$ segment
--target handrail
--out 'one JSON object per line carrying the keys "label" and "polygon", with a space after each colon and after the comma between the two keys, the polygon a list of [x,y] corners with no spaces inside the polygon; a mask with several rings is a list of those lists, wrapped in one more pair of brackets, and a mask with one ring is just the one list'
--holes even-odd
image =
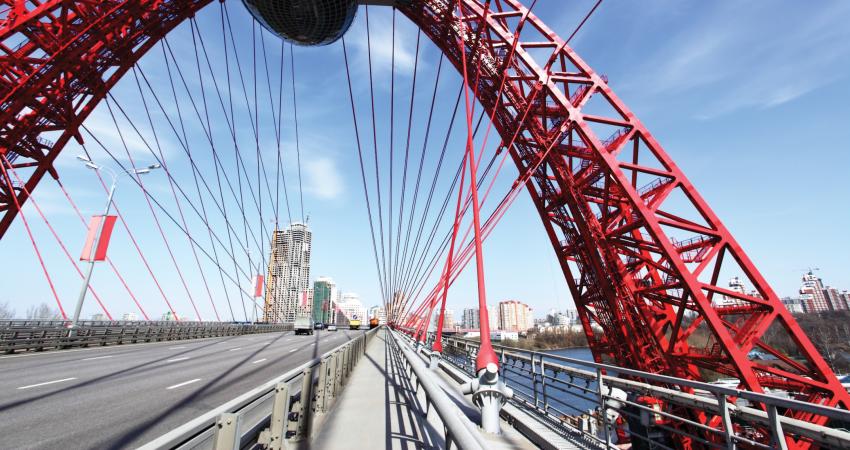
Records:
{"label": "handrail", "polygon": [[447,442],[449,438],[462,450],[482,450],[486,447],[474,431],[477,426],[471,422],[433,379],[434,375],[424,364],[420,358],[404,343],[400,343],[394,331],[388,329],[393,345],[399,349],[417,378],[417,384],[422,386],[426,396],[448,430]]}
{"label": "handrail", "polygon": [[[795,400],[646,372],[546,353],[496,345],[495,349],[502,359],[502,370],[528,380],[528,385],[513,386],[520,395],[515,404],[562,423],[566,420],[559,408],[578,409],[563,400],[567,394],[596,404],[599,411],[615,411],[622,416],[634,416],[635,412],[664,417],[724,438],[728,446],[736,441],[762,448],[764,444],[752,440],[750,436],[735,432],[732,418],[747,424],[758,424],[771,432],[773,442],[781,449],[788,435],[803,436],[823,445],[839,448],[850,448],[850,434],[845,430],[797,420],[781,415],[784,409],[794,409],[824,416],[846,424],[850,417],[850,411]],[[615,397],[611,388],[629,393],[661,399],[672,404],[699,409],[716,414],[723,419],[722,427],[710,427],[662,410],[654,410],[634,401]],[[458,361],[446,360],[468,371],[464,365],[478,347],[478,342],[457,337],[444,337],[444,346],[449,356],[454,348],[467,353],[465,358]],[[686,434],[710,446],[716,444],[677,428],[659,426],[673,433]],[[766,410],[735,404],[734,399],[756,402]],[[615,426],[608,421],[604,425],[608,441],[608,426]],[[585,387],[577,384],[574,380],[584,380]],[[594,417],[605,420],[606,414],[598,414]],[[566,374],[570,379],[558,378],[559,373]],[[706,394],[688,393],[689,388]],[[553,397],[553,392],[564,395]],[[617,376],[603,375],[614,372]],[[620,378],[623,374],[631,378]],[[628,434],[635,436],[629,429]]]}
{"label": "handrail", "polygon": [[[527,353],[538,355],[544,355],[549,359],[580,365],[596,369],[601,369],[661,383],[686,386],[691,388],[743,399],[755,402],[775,405],[779,407],[804,411],[824,416],[841,421],[850,422],[850,411],[815,404],[791,399],[787,399],[770,395],[716,385],[703,382],[640,371],[621,367],[566,357],[549,353],[532,351],[506,346],[494,345],[494,349],[504,349],[518,354]],[[447,337],[446,340],[457,340],[476,347],[478,342],[461,338]]]}
{"label": "handrail", "polygon": [[[288,388],[281,388],[302,379],[302,391],[307,384],[303,382],[309,379],[309,390],[312,390],[313,378],[313,370],[317,367],[325,367],[330,361],[334,369],[344,377],[356,363],[368,343],[379,329],[373,329],[356,338],[346,342],[303,364],[286,372],[182,425],[140,447],[139,450],[190,448],[240,448],[239,443],[246,439],[253,440],[260,434],[260,429],[275,421],[274,416],[279,402],[278,393],[285,397],[284,402],[282,423],[292,421],[291,417],[295,417],[300,426],[311,421],[308,417],[313,414],[312,395],[300,399],[300,412],[290,416],[289,408],[293,406]],[[230,437],[235,440],[236,447],[231,444],[221,446],[216,434],[220,432],[221,418],[235,415],[238,422],[241,415],[255,407],[266,407],[262,404],[274,397],[275,405],[261,411],[261,418],[257,424]],[[323,391],[325,381],[332,386],[340,380],[324,380],[320,372],[319,377],[319,385],[320,395]],[[292,436],[277,430],[276,439],[284,439]],[[330,396],[338,396],[338,390],[334,389]],[[279,427],[285,425],[278,422]],[[327,408],[315,408],[323,410]]]}

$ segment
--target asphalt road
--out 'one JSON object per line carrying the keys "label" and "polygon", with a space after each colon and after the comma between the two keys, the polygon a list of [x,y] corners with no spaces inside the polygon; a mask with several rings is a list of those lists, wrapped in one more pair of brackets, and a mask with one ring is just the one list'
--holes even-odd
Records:
{"label": "asphalt road", "polygon": [[90,449],[135,448],[259,385],[302,364],[358,335],[363,331],[340,331],[334,332],[317,331],[313,336],[295,336],[290,332],[106,347],[4,356],[0,356],[0,449]]}

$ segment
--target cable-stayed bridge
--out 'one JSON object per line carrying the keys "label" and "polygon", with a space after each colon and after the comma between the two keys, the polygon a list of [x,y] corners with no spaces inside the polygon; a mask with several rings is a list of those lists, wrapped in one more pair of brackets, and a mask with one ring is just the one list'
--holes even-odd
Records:
{"label": "cable-stayed bridge", "polygon": [[[847,446],[848,392],[739,244],[651,132],[569,44],[601,4],[597,1],[563,37],[533,12],[537,1],[477,0],[88,1],[0,1],[0,97],[0,237],[29,244],[62,324],[9,324],[4,365],[10,393],[3,397],[11,448],[58,446],[72,437],[82,447],[187,446],[239,447],[251,444],[275,448],[311,444],[332,448],[373,446],[351,436],[386,434],[385,446],[424,446],[605,447],[628,441],[636,448],[766,447],[789,448]],[[371,332],[322,332],[309,339],[291,336],[277,324],[255,324],[266,309],[256,280],[270,278],[267,242],[281,223],[306,222],[301,154],[313,144],[302,135],[306,123],[324,119],[304,116],[306,90],[350,114],[350,123],[322,122],[333,140],[344,125],[362,190],[378,287],[389,326]],[[487,316],[485,241],[523,190],[529,194],[576,306],[595,362],[583,363],[491,345]],[[448,290],[473,259],[481,327],[479,344],[442,336]],[[88,222],[63,175],[62,152],[76,152],[107,197],[105,211]],[[117,318],[109,309],[134,307],[143,319],[157,319],[146,307],[152,295],[175,323],[150,325],[126,323],[85,324],[79,321],[83,303],[96,305],[109,320]],[[332,82],[304,78],[292,43],[334,53]],[[39,192],[52,192],[72,214],[60,224],[39,201]],[[70,251],[69,228],[89,231],[88,245],[79,261]],[[396,60],[403,25],[415,30],[414,55]],[[44,422],[64,422],[54,441],[27,437]],[[108,237],[115,227],[123,237],[119,259],[105,256]],[[98,291],[95,265],[115,280],[109,296]],[[76,303],[69,303],[65,283],[78,278],[84,282]],[[740,277],[753,291],[737,292],[721,285],[730,276]],[[116,189],[119,181],[135,191],[135,203]],[[574,403],[551,391],[570,391],[586,403]],[[779,348],[767,337],[784,335],[792,345]],[[385,411],[364,419],[361,408],[373,412],[376,399]],[[734,380],[723,389],[704,383],[719,378]],[[502,172],[507,162],[518,170],[515,177]],[[18,382],[23,373],[35,372],[40,378]],[[386,12],[389,23],[369,21]]]}

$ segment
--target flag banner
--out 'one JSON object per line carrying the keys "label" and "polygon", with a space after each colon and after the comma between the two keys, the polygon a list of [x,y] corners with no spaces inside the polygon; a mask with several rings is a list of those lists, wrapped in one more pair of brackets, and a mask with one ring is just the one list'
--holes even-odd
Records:
{"label": "flag banner", "polygon": [[[90,222],[85,245],[80,258],[81,261],[105,261],[107,250],[117,217],[118,216],[93,216]],[[92,260],[92,248],[97,238],[97,247],[95,250],[94,258]],[[101,228],[102,221],[103,223],[99,239],[96,235]]]}
{"label": "flag banner", "polygon": [[264,277],[263,275],[257,275],[256,280],[255,288],[254,297],[262,297],[263,295]]}

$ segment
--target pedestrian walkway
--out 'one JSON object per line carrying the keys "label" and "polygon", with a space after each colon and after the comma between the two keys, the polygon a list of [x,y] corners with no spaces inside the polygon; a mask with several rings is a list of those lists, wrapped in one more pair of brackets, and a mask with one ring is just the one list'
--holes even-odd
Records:
{"label": "pedestrian walkway", "polygon": [[[332,450],[345,449],[435,449],[446,448],[444,437],[444,426],[432,407],[426,413],[424,391],[416,392],[415,380],[411,380],[403,365],[403,356],[393,351],[387,343],[388,336],[385,330],[381,330],[367,347],[365,356],[352,372],[348,385],[316,433],[311,448]],[[529,449],[538,448],[513,429],[505,424],[500,436],[480,434],[488,449]],[[476,422],[478,410],[459,392],[459,386],[445,383],[440,384],[458,406],[460,411]]]}

